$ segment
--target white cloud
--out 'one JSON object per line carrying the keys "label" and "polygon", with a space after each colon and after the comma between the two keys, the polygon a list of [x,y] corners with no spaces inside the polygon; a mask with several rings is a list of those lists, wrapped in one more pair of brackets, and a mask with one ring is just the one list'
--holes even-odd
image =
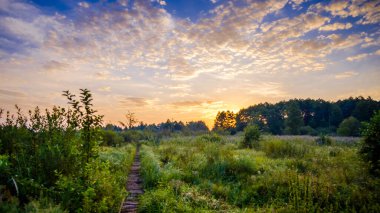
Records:
{"label": "white cloud", "polygon": [[352,25],[351,23],[335,23],[333,24],[325,25],[319,28],[320,31],[329,31],[344,30],[349,29],[353,26]]}
{"label": "white cloud", "polygon": [[356,75],[360,74],[354,71],[347,71],[345,72],[339,73],[335,75],[335,79],[343,79],[350,78],[354,76],[358,76]]}
{"label": "white cloud", "polygon": [[345,59],[348,61],[357,61],[362,60],[369,56],[371,54],[364,53],[363,54],[359,54],[354,56],[348,57]]}
{"label": "white cloud", "polygon": [[80,2],[77,4],[81,7],[85,8],[89,8],[90,7],[89,3],[85,2]]}

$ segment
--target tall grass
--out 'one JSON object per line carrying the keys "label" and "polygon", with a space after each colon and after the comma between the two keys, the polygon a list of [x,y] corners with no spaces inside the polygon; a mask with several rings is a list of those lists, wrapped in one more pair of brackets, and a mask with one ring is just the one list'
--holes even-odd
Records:
{"label": "tall grass", "polygon": [[297,138],[264,137],[256,149],[239,149],[240,136],[233,138],[222,137],[216,141],[208,135],[192,138],[176,138],[162,141],[159,146],[144,146],[146,161],[143,165],[143,172],[147,166],[149,172],[144,173],[153,184],[146,185],[147,193],[142,196],[142,202],[140,210],[147,211],[157,208],[159,212],[175,211],[186,212],[208,211],[245,212],[265,212],[269,211],[284,212],[346,212],[358,211],[376,212],[380,209],[377,201],[380,197],[380,181],[369,174],[365,163],[361,161],[357,153],[357,147],[347,142],[320,146],[315,142],[315,138],[308,140]]}

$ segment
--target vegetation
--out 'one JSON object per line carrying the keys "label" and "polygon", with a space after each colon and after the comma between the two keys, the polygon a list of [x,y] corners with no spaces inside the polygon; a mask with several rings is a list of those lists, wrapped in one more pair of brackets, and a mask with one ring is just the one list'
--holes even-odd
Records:
{"label": "vegetation", "polygon": [[[91,93],[85,89],[80,92],[79,100],[68,91],[63,92],[69,103],[67,108],[58,107],[42,112],[38,107],[26,115],[16,105],[16,115],[0,110],[0,196],[0,212],[117,212],[126,194],[125,185],[136,150],[135,142],[140,143],[141,174],[145,193],[140,197],[139,211],[144,212],[337,212],[380,212],[380,206],[379,151],[380,110],[374,113],[361,113],[362,109],[376,109],[378,102],[368,99],[349,99],[334,103],[309,100],[294,100],[272,104],[263,104],[244,109],[236,114],[230,111],[218,113],[212,133],[202,121],[183,122],[169,120],[159,124],[138,124],[135,115],[130,112],[126,115],[127,121],[123,128],[110,124],[102,126],[102,117],[93,109]],[[358,136],[361,124],[363,139],[331,136],[335,132],[347,136]],[[284,133],[320,136],[277,136]],[[240,127],[245,132],[235,134]]]}
{"label": "vegetation", "polygon": [[369,123],[364,123],[363,133],[364,139],[360,152],[363,155],[364,159],[370,163],[371,172],[377,175],[380,175],[380,154],[379,156],[380,150],[380,111],[377,111],[373,117],[371,119]]}
{"label": "vegetation", "polygon": [[345,136],[359,136],[360,128],[360,123],[356,118],[351,116],[351,117],[344,119],[337,130],[338,135]]}
{"label": "vegetation", "polygon": [[128,170],[126,170],[133,160],[134,146],[127,146],[117,150],[99,148],[100,143],[110,144],[109,140],[103,142],[102,137],[108,137],[101,130],[102,116],[97,115],[92,106],[92,97],[90,92],[85,89],[80,92],[79,100],[68,91],[63,92],[69,101],[69,108],[55,107],[42,113],[38,107],[33,111],[29,111],[27,116],[22,113],[21,109],[16,106],[17,114],[12,116],[9,111],[2,117],[4,111],[0,110],[0,119],[3,118],[4,122],[0,124],[0,212],[35,211],[52,211],[57,212],[68,211],[75,212],[79,211],[88,212],[117,212],[121,202],[126,194],[124,187]]}
{"label": "vegetation", "polygon": [[[242,109],[237,113],[235,121],[229,121],[226,123],[235,123],[235,126],[228,126],[228,128],[219,125],[220,127],[231,132],[243,131],[246,126],[250,124],[256,124],[262,132],[270,133],[275,135],[290,134],[314,135],[325,134],[335,135],[342,121],[351,117],[356,118],[359,122],[358,128],[360,128],[360,122],[367,122],[373,115],[376,110],[380,110],[380,101],[376,101],[369,97],[367,98],[360,97],[352,98],[331,102],[325,101],[320,99],[316,100],[310,99],[295,99],[287,101],[282,101],[275,104],[265,103],[259,104]],[[219,112],[217,116],[216,123],[223,123],[223,118],[228,119],[220,116],[224,112]],[[360,134],[357,128],[354,132],[344,133],[344,135],[357,136]]]}
{"label": "vegetation", "polygon": [[247,126],[244,130],[244,138],[242,142],[242,147],[247,148],[257,148],[261,135],[259,128],[255,125],[250,125],[252,126]]}
{"label": "vegetation", "polygon": [[159,146],[153,143],[146,143],[141,147],[142,168],[145,192],[140,199],[139,211],[144,212],[199,212],[203,211],[230,212],[267,212],[271,211],[282,212],[378,212],[380,208],[378,201],[380,197],[379,189],[379,180],[372,176],[358,154],[359,147],[357,142],[348,141],[344,138],[337,138],[331,139],[331,144],[318,144],[314,138],[302,137],[285,137],[263,136],[257,149],[250,149],[240,148],[239,144],[246,137],[234,136],[222,136],[219,141],[206,141],[206,137],[185,137],[169,138],[162,141]]}

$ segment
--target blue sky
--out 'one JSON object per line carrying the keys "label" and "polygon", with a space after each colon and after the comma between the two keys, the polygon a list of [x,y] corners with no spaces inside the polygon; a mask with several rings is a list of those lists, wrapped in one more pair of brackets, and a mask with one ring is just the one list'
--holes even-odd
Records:
{"label": "blue sky", "polygon": [[231,1],[213,0],[137,0],[89,1],[59,0],[54,1],[38,0],[27,1],[19,0],[0,0],[0,77],[3,81],[0,87],[0,107],[8,109],[17,103],[26,110],[35,106],[50,107],[54,105],[64,105],[65,101],[60,94],[62,90],[76,91],[80,88],[88,88],[94,93],[95,103],[100,113],[104,114],[106,121],[116,123],[127,110],[135,112],[139,119],[147,123],[164,121],[168,118],[187,121],[194,120],[206,120],[210,125],[218,110],[235,110],[262,102],[274,102],[295,98],[319,98],[334,100],[361,95],[380,99],[380,14],[380,1],[355,0],[351,1],[271,0],[235,0]]}

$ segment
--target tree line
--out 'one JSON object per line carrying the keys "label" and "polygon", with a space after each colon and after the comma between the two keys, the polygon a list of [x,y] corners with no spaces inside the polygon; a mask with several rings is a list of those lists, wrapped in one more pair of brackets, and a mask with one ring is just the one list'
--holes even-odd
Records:
{"label": "tree line", "polygon": [[380,109],[380,101],[373,100],[371,97],[365,98],[361,96],[353,98],[353,97],[333,102],[318,99],[294,99],[273,104],[265,102],[242,109],[237,113],[230,111],[221,111],[216,115],[213,131],[226,131],[233,134],[239,131],[243,131],[246,126],[251,125],[257,125],[261,131],[277,135],[286,134],[301,135],[336,134],[346,136],[359,136],[361,122],[368,122],[375,112]]}

